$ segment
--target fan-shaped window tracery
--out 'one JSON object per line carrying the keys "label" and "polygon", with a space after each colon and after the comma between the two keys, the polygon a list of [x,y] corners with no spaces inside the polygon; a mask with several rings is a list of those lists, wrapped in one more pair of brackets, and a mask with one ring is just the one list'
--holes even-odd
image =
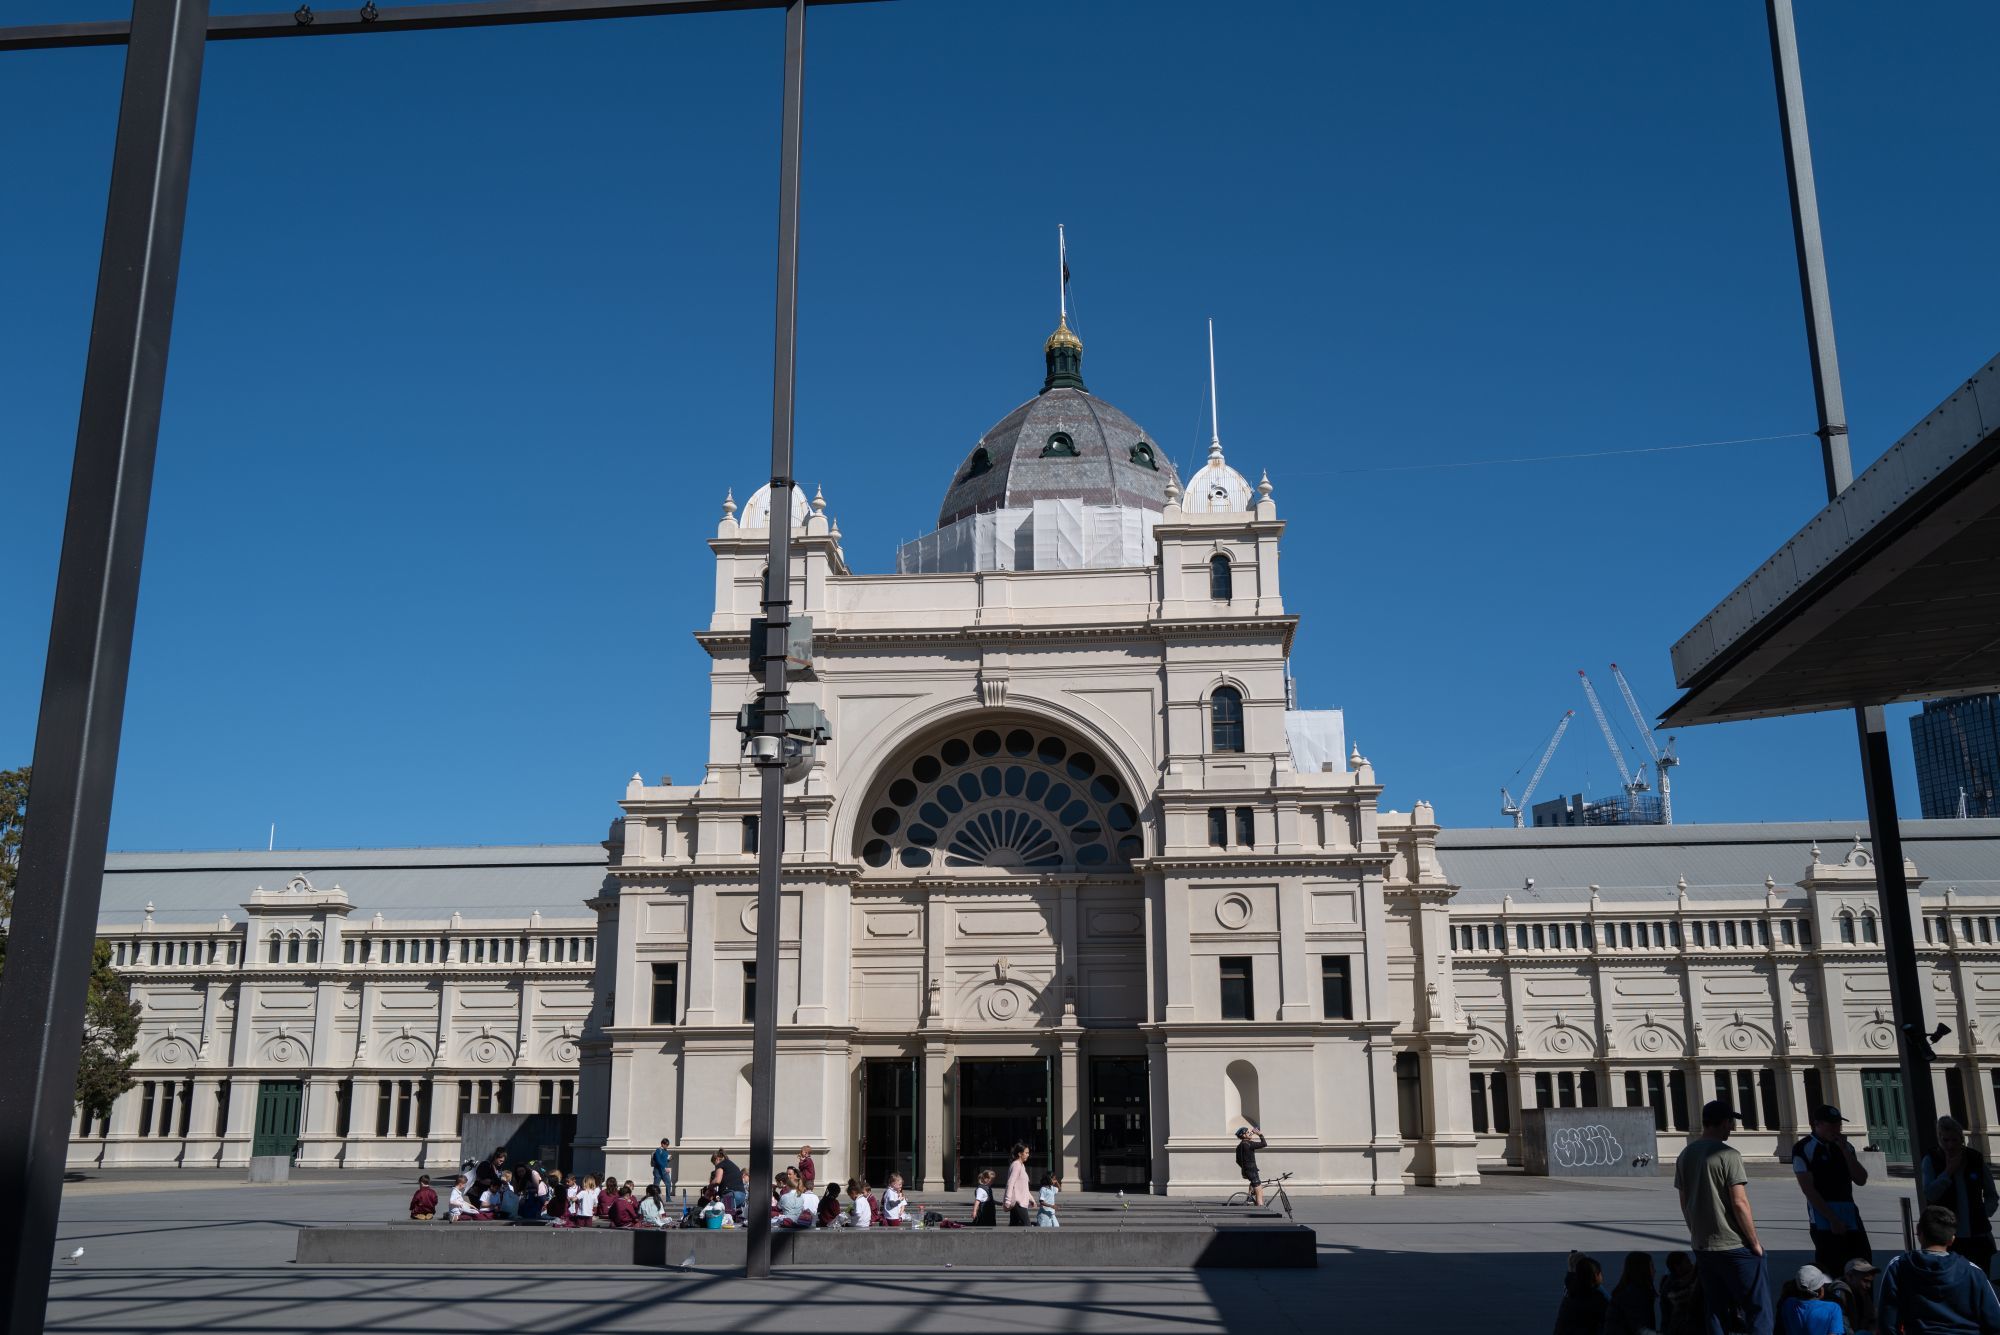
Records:
{"label": "fan-shaped window tracery", "polygon": [[860,822],[860,857],[868,867],[919,870],[986,868],[1032,871],[1121,869],[1144,852],[1137,805],[1110,768],[1089,751],[1045,731],[1023,727],[985,727],[947,738],[914,757],[887,784]]}

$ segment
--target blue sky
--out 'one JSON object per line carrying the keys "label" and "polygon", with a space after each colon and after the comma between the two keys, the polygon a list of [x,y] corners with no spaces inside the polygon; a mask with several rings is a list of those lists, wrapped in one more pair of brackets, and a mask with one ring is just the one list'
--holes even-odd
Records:
{"label": "blue sky", "polygon": [[[1822,502],[1762,6],[902,3],[815,10],[810,21],[798,423],[800,477],[823,486],[858,569],[890,569],[896,542],[930,528],[954,466],[982,430],[1040,386],[1040,343],[1054,320],[1053,226],[1067,223],[1087,381],[1189,462],[1206,442],[1203,318],[1216,318],[1223,438],[1233,463],[1275,482],[1303,702],[1341,708],[1398,807],[1428,797],[1448,824],[1497,824],[1497,794],[1580,697],[1574,671],[1619,661],[1651,710],[1673,698],[1667,647]],[[750,14],[210,48],[113,832],[120,848],[282,845],[557,842],[600,838],[627,776],[700,773],[709,535],[726,486],[743,498],[767,468],[780,16]],[[1863,466],[2000,348],[1988,57],[2000,36],[1993,6],[1803,5],[1800,30],[1855,459]],[[92,50],[8,56],[0,90],[1,560],[11,575],[0,677],[0,766],[29,760],[108,174],[121,55]],[[1864,811],[1847,715],[1690,730],[1675,798],[1682,820],[1856,818]],[[1607,751],[1580,712],[1540,794],[1614,787]],[[1442,466],[1778,435],[1789,439],[1553,463]],[[1903,710],[1892,721],[1906,814],[1916,814]],[[31,0],[9,21],[78,16],[82,3]]]}

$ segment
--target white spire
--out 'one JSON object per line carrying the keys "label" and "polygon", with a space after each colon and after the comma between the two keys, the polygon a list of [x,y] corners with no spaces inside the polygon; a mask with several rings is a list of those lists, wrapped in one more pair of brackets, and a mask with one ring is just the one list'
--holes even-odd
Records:
{"label": "white spire", "polygon": [[1060,222],[1058,226],[1059,246],[1059,324],[1066,325],[1066,293],[1068,274],[1066,259],[1066,243],[1063,226]]}
{"label": "white spire", "polygon": [[1211,405],[1211,426],[1212,430],[1210,450],[1211,457],[1219,456],[1220,452],[1213,329],[1213,320],[1211,316],[1208,320],[1208,350]]}

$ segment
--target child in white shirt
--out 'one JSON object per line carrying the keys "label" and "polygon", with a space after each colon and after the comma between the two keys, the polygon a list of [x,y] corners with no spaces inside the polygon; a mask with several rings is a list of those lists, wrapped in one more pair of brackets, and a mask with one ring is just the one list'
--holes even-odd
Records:
{"label": "child in white shirt", "polygon": [[974,1199],[974,1214],[970,1224],[975,1227],[993,1227],[996,1222],[996,1208],[991,1188],[996,1176],[992,1169],[984,1169],[978,1176]]}
{"label": "child in white shirt", "polygon": [[890,1225],[900,1225],[905,1222],[906,1200],[902,1192],[903,1179],[900,1174],[890,1173],[883,1195],[883,1223]]}
{"label": "child in white shirt", "polygon": [[1056,1202],[1060,1187],[1060,1179],[1053,1171],[1044,1174],[1038,1196],[1038,1209],[1036,1225],[1042,1227],[1059,1227]]}
{"label": "child in white shirt", "polygon": [[871,1227],[873,1211],[867,1192],[867,1185],[862,1179],[851,1180],[848,1189],[852,1200],[853,1226],[859,1228]]}

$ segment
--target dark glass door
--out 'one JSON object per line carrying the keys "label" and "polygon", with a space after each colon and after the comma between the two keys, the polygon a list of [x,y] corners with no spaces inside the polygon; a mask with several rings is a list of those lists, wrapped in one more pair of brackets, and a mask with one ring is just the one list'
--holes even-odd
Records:
{"label": "dark glass door", "polygon": [[981,1169],[992,1169],[1003,1182],[1008,1168],[1011,1148],[1017,1141],[1030,1146],[1029,1168],[1035,1179],[1050,1167],[1048,1122],[1050,1073],[1047,1059],[976,1060],[960,1059],[957,1064],[957,1136],[955,1148],[956,1186],[972,1185]]}
{"label": "dark glass door", "polygon": [[254,1157],[291,1155],[298,1140],[304,1085],[299,1081],[260,1081],[251,1153]]}
{"label": "dark glass door", "polygon": [[908,1187],[920,1180],[916,1158],[917,1137],[916,1062],[899,1059],[869,1059],[863,1063],[863,1134],[859,1157],[861,1171],[873,1188],[881,1188],[892,1171],[902,1174]]}
{"label": "dark glass door", "polygon": [[1089,1066],[1089,1182],[1095,1190],[1147,1189],[1150,1185],[1151,1153],[1148,1123],[1148,1070],[1146,1057],[1092,1057]]}

